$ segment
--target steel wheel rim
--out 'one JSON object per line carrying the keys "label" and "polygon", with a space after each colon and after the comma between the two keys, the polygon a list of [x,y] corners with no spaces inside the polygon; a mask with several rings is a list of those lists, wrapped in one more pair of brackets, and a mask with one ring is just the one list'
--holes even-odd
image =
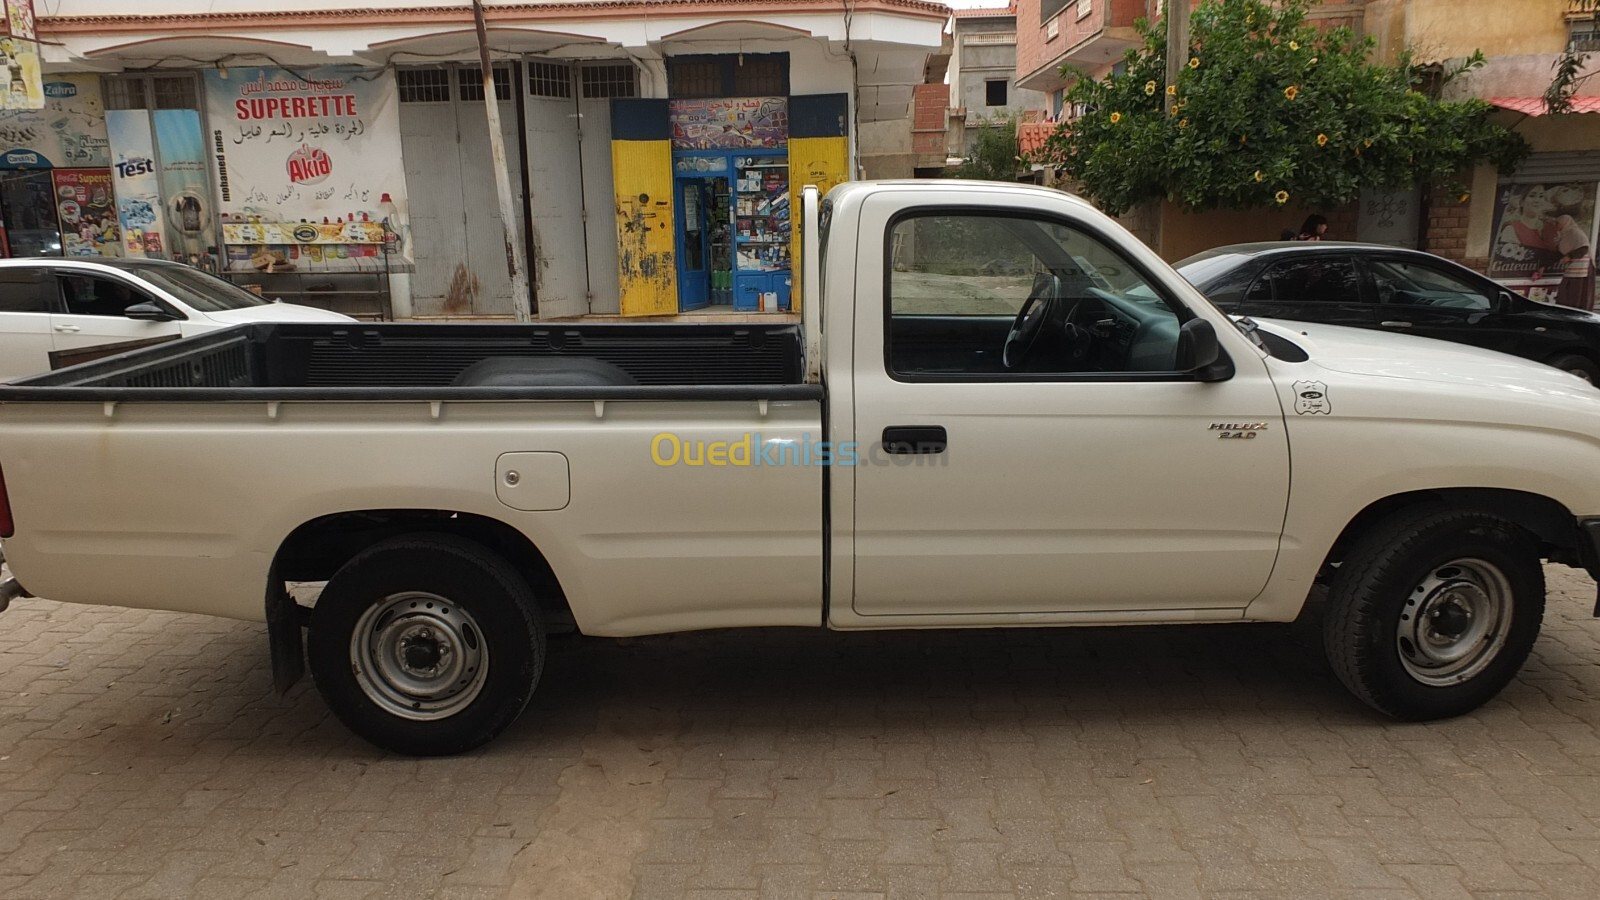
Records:
{"label": "steel wheel rim", "polygon": [[369,607],[358,620],[351,639],[350,658],[357,683],[372,702],[389,714],[415,721],[441,720],[457,713],[474,701],[486,682],[489,660],[482,630],[471,615],[444,597],[424,592],[392,594]]}
{"label": "steel wheel rim", "polygon": [[1463,557],[1434,567],[1420,580],[1407,597],[1396,628],[1396,652],[1407,673],[1423,684],[1439,687],[1461,684],[1482,672],[1497,657],[1510,631],[1514,596],[1508,577],[1497,566],[1480,559]]}

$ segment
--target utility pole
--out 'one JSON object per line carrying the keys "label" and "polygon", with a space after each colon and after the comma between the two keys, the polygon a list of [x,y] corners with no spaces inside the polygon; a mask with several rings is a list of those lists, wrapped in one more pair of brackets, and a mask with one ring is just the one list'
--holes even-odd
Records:
{"label": "utility pole", "polygon": [[[1188,59],[1190,10],[1190,0],[1164,0],[1167,31],[1166,44],[1166,84],[1176,85],[1183,66],[1187,65]],[[1169,112],[1177,100],[1173,95],[1168,94],[1165,97],[1165,107]]]}
{"label": "utility pole", "polygon": [[513,313],[517,322],[529,322],[532,318],[529,286],[524,248],[521,238],[502,132],[482,0],[472,0],[483,78],[483,89],[493,166],[503,227],[507,266],[512,288]]}

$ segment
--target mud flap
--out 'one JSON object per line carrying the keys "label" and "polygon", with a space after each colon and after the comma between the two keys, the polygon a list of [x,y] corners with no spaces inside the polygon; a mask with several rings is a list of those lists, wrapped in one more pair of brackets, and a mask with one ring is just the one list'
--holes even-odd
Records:
{"label": "mud flap", "polygon": [[1597,593],[1596,602],[1592,615],[1600,618],[1600,519],[1580,519],[1578,523],[1579,543],[1579,556],[1584,568],[1597,581]]}
{"label": "mud flap", "polygon": [[290,595],[275,568],[269,574],[265,606],[274,688],[280,695],[286,693],[305,673],[305,661],[302,611]]}

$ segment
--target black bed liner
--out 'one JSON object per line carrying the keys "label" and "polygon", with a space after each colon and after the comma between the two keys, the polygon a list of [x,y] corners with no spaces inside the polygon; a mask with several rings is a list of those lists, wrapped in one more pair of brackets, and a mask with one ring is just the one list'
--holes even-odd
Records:
{"label": "black bed liner", "polygon": [[[803,384],[801,339],[799,326],[713,323],[677,324],[504,325],[498,324],[273,324],[246,325],[138,350],[0,385],[0,401],[251,400],[290,399],[382,400],[437,399],[818,399],[822,388]],[[455,385],[462,373],[484,360],[572,360],[574,366],[527,366],[548,371],[617,370],[627,374],[609,385],[575,377],[572,384],[551,383]],[[594,360],[604,365],[581,366],[578,360]]]}

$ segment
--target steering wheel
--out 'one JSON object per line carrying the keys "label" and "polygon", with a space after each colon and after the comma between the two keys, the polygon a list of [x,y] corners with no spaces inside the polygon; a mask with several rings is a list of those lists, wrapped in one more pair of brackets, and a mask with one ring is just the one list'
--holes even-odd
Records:
{"label": "steering wheel", "polygon": [[[1095,338],[1093,327],[1079,320],[1087,317],[1086,312],[1092,314],[1093,310],[1090,302],[1086,297],[1075,302],[1067,314],[1063,325],[1064,339],[1063,353],[1068,361],[1075,366],[1083,364],[1089,359]],[[1090,292],[1099,292],[1095,288],[1090,288]]]}
{"label": "steering wheel", "polygon": [[1043,330],[1048,317],[1046,313],[1051,301],[1049,297],[1035,293],[1029,296],[1015,318],[1003,344],[1002,361],[1006,369],[1014,369],[1021,366]]}

